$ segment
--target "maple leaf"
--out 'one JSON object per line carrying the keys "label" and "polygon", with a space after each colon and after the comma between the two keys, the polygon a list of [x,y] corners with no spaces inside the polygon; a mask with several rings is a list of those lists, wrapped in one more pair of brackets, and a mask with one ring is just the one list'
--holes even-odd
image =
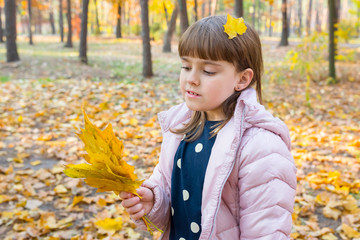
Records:
{"label": "maple leaf", "polygon": [[[122,159],[124,146],[122,141],[119,140],[115,135],[110,124],[102,131],[93,124],[92,124],[84,111],[85,128],[80,130],[82,132],[77,134],[84,144],[84,150],[88,153],[83,156],[88,163],[76,164],[67,164],[64,173],[68,176],[74,178],[84,178],[84,181],[90,186],[97,188],[97,192],[112,191],[118,194],[123,191],[132,193],[141,198],[135,190],[140,187],[143,181],[138,179],[137,175],[134,172],[134,167],[130,165]],[[152,235],[152,231],[150,225],[154,227],[161,232],[145,215],[143,221]]]}
{"label": "maple leaf", "polygon": [[122,191],[130,192],[138,196],[136,189],[141,185],[143,181],[137,180],[137,176],[134,172],[134,167],[130,165],[122,159],[123,143],[115,135],[110,124],[102,131],[91,123],[85,112],[84,111],[85,128],[81,130],[81,133],[77,133],[78,137],[84,142],[84,149],[88,153],[83,156],[89,164],[68,164],[64,172],[68,176],[74,178],[84,178],[86,183],[90,186],[98,188],[98,192],[111,191],[118,193]]}
{"label": "maple leaf", "polygon": [[244,19],[241,17],[237,19],[228,14],[227,17],[227,21],[225,25],[224,26],[224,32],[228,34],[228,38],[231,39],[237,36],[237,34],[241,35],[246,32],[247,28],[245,24]]}

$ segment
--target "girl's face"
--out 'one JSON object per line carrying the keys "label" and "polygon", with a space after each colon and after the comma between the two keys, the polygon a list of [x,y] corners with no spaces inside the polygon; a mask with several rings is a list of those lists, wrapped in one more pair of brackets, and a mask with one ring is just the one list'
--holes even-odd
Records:
{"label": "girl's face", "polygon": [[212,121],[219,120],[223,120],[225,116],[222,110],[222,103],[230,96],[234,93],[236,88],[239,87],[239,82],[241,78],[241,72],[237,72],[233,64],[225,61],[214,61],[191,57],[185,56],[187,57],[181,57],[182,68],[180,74],[180,88],[188,108],[194,111],[205,111],[207,115],[207,119]]}

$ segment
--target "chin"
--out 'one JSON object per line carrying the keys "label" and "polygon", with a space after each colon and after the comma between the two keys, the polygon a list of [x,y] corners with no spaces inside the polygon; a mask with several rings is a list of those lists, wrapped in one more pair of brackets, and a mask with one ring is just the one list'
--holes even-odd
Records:
{"label": "chin", "polygon": [[204,111],[204,110],[198,107],[193,105],[193,104],[186,102],[186,105],[190,110],[195,111]]}

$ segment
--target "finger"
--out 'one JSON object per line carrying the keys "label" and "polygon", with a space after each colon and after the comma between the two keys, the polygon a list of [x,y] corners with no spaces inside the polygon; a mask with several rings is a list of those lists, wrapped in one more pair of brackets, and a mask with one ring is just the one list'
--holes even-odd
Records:
{"label": "finger", "polygon": [[135,214],[129,216],[134,220],[138,220],[142,218],[145,214],[144,215],[144,211],[142,208],[142,210]]}
{"label": "finger", "polygon": [[127,208],[127,212],[131,215],[137,214],[139,212],[143,210],[143,206],[140,202],[140,204],[137,204],[129,208]]}
{"label": "finger", "polygon": [[146,201],[151,199],[152,195],[153,195],[152,190],[149,189],[144,187],[141,187],[136,190],[138,194],[143,198],[141,199]]}
{"label": "finger", "polygon": [[133,198],[124,199],[121,203],[121,205],[125,208],[129,208],[140,202],[140,199],[137,197],[131,197]]}
{"label": "finger", "polygon": [[134,196],[132,193],[126,192],[120,192],[119,196],[120,196],[121,199],[125,199],[130,198]]}

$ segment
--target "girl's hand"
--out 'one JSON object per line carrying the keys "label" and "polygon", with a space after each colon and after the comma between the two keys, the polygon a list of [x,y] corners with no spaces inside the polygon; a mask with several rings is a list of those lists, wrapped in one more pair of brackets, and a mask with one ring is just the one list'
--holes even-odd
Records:
{"label": "girl's hand", "polygon": [[130,215],[130,216],[133,220],[137,220],[141,219],[144,215],[149,213],[152,208],[154,204],[154,195],[152,191],[148,188],[144,187],[139,187],[141,188],[137,189],[137,193],[142,197],[141,199],[137,196],[131,193],[125,192],[121,192],[119,196],[123,199],[121,204],[127,211]]}

